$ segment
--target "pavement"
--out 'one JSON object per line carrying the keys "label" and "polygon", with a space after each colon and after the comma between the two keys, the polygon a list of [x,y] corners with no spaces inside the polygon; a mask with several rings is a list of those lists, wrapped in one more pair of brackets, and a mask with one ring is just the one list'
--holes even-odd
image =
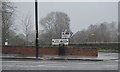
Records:
{"label": "pavement", "polygon": [[[118,60],[118,53],[111,53],[103,52],[99,52],[98,55],[98,57],[90,56],[63,56],[51,55],[47,55],[42,57],[38,57],[37,61],[38,60],[75,60],[88,61],[100,61],[113,60]],[[22,57],[24,56],[20,56],[13,54],[9,55],[11,54],[5,54],[1,56],[0,57],[0,58],[5,59],[23,59],[21,60],[26,59],[36,60],[36,57],[29,57],[31,56],[25,57],[26,56]]]}
{"label": "pavement", "polygon": [[39,61],[33,60],[28,59],[30,60],[23,60],[9,59],[11,60],[7,59],[4,59],[2,62],[2,69],[5,70],[118,70],[118,60],[114,60],[102,61],[80,61],[76,60],[78,61],[64,60],[58,60],[60,61],[56,60],[37,60]]}
{"label": "pavement", "polygon": [[119,68],[118,63],[120,60],[118,58],[118,53],[113,53],[99,52],[98,55],[98,57],[94,57],[80,56],[54,56],[52,55],[40,57],[36,60],[36,58],[34,57],[22,57],[21,55],[21,57],[17,55],[8,55],[6,54],[0,57],[4,58],[2,60],[2,70],[118,70]]}

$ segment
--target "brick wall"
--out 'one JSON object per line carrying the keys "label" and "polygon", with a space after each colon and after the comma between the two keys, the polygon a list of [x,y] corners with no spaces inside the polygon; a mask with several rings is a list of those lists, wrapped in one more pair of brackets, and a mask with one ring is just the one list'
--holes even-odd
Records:
{"label": "brick wall", "polygon": [[67,48],[65,54],[66,55],[77,55],[90,56],[97,56],[98,52],[97,48]]}
{"label": "brick wall", "polygon": [[34,56],[35,54],[35,48],[31,47],[27,48],[23,47],[3,47],[2,50],[2,54],[18,54],[23,55]]}
{"label": "brick wall", "polygon": [[58,48],[41,48],[39,49],[40,55],[58,55]]}
{"label": "brick wall", "polygon": [[[35,47],[20,47],[8,46],[6,47],[2,47],[2,53],[5,54],[17,54],[27,56],[35,56]],[[98,54],[98,52],[97,48],[65,48],[65,55],[73,55],[88,56],[97,56]],[[55,48],[50,47],[52,48],[46,48],[48,47],[44,48],[39,48],[39,52],[41,56],[46,55],[58,55],[59,51],[59,49],[54,47]]]}

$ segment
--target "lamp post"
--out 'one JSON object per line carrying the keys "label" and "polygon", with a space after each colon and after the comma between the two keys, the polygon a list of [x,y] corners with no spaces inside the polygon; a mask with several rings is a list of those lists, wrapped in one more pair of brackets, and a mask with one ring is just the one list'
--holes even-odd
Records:
{"label": "lamp post", "polygon": [[38,59],[38,7],[37,0],[35,0],[35,22],[36,34],[36,39],[35,43],[36,51],[36,59]]}

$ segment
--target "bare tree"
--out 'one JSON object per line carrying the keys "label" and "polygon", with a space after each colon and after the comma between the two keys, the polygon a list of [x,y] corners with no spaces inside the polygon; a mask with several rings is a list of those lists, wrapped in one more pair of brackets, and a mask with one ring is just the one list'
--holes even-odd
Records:
{"label": "bare tree", "polygon": [[40,41],[42,41],[43,39],[44,43],[47,42],[45,43],[50,44],[51,43],[51,39],[54,38],[61,38],[61,32],[65,31],[66,30],[70,31],[70,19],[66,13],[60,12],[52,12],[48,14],[46,14],[48,15],[40,20],[40,25],[43,27],[44,31],[44,35],[43,33],[40,37]]}
{"label": "bare tree", "polygon": [[4,46],[5,42],[9,42],[9,31],[13,24],[14,20],[13,21],[14,17],[15,8],[11,2],[2,2],[2,43]]}
{"label": "bare tree", "polygon": [[79,31],[73,35],[73,37],[71,39],[71,43],[75,43],[74,44],[82,42],[117,42],[118,41],[118,37],[117,39],[118,35],[117,35],[118,31],[117,24],[114,22],[110,23],[105,22],[98,24],[93,24],[95,25],[91,24],[88,28],[88,29],[80,31]]}
{"label": "bare tree", "polygon": [[22,21],[21,27],[22,25],[22,30],[25,36],[25,41],[26,39],[25,44],[26,45],[28,45],[29,41],[29,36],[31,33],[33,26],[32,19],[31,21],[31,16],[27,15],[29,16],[27,16],[23,18],[22,18],[21,22]]}

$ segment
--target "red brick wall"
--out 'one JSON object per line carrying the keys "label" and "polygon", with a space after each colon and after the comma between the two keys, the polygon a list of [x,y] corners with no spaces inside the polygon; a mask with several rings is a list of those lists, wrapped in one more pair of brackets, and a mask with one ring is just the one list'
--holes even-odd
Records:
{"label": "red brick wall", "polygon": [[94,49],[88,48],[70,48],[68,49],[67,47],[65,54],[66,55],[78,55],[91,56],[97,56],[98,52],[97,48],[92,48]]}
{"label": "red brick wall", "polygon": [[[2,49],[2,53],[5,54],[18,54],[26,56],[35,56],[35,48],[33,47],[27,47],[29,48],[23,47],[3,47]],[[75,55],[88,56],[97,56],[98,52],[97,48],[66,48],[65,51],[65,55]],[[39,48],[39,51],[40,55],[58,55],[58,51],[59,53],[58,48]]]}
{"label": "red brick wall", "polygon": [[58,48],[41,48],[39,49],[40,55],[58,55]]}
{"label": "red brick wall", "polygon": [[19,48],[15,47],[5,47],[3,48],[2,49],[2,53],[5,54],[18,54],[23,55],[34,56],[35,54],[35,48],[30,47],[32,48],[30,48],[18,47]]}

